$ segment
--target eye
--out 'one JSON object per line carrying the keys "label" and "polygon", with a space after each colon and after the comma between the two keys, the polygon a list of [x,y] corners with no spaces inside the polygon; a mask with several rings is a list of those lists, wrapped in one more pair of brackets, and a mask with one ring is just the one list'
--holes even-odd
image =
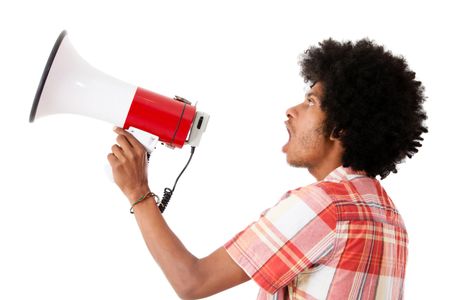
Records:
{"label": "eye", "polygon": [[314,101],[310,98],[307,98],[307,102],[309,106],[310,106],[314,105]]}

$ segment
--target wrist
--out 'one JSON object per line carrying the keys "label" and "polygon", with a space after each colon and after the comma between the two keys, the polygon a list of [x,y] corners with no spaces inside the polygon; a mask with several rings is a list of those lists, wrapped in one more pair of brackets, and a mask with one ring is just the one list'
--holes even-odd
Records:
{"label": "wrist", "polygon": [[142,196],[136,201],[131,205],[130,212],[132,214],[134,214],[134,207],[137,205],[141,204],[142,202],[146,202],[148,203],[149,201],[145,201],[149,198],[150,198],[154,201],[150,201],[152,203],[155,205],[156,204],[155,199],[159,198],[154,193],[148,192]]}
{"label": "wrist", "polygon": [[128,192],[125,192],[125,194],[131,204],[138,200],[141,197],[145,195],[150,192],[150,191],[149,187],[143,187],[145,186],[134,189]]}

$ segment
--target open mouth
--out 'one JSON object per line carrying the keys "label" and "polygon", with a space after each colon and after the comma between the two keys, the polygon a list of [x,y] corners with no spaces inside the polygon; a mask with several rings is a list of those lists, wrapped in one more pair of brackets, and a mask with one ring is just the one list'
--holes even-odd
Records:
{"label": "open mouth", "polygon": [[289,141],[291,137],[291,132],[288,121],[285,121],[286,130],[287,130],[289,137]]}
{"label": "open mouth", "polygon": [[288,140],[284,146],[283,146],[282,150],[285,154],[287,152],[287,148],[289,143],[291,139],[291,132],[288,125],[287,121],[285,122],[287,133],[288,131]]}

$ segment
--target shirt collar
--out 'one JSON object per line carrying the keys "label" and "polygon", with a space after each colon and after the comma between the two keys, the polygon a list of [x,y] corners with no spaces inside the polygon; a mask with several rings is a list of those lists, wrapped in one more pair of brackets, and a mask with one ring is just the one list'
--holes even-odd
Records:
{"label": "shirt collar", "polygon": [[339,182],[344,181],[352,180],[352,179],[360,177],[366,177],[367,175],[365,171],[356,171],[351,168],[352,167],[346,167],[340,166],[334,170],[323,179],[323,181]]}

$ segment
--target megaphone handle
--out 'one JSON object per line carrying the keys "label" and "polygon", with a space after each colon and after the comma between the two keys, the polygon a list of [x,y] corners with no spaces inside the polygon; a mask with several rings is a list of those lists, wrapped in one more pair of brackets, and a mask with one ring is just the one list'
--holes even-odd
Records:
{"label": "megaphone handle", "polygon": [[144,146],[147,151],[148,155],[147,158],[149,158],[150,153],[155,149],[157,144],[159,140],[158,136],[152,134],[134,127],[130,127],[126,130],[130,133]]}
{"label": "megaphone handle", "polygon": [[[146,132],[133,127],[129,127],[131,128],[125,129],[129,132],[144,146],[147,152],[147,162],[149,161],[151,152],[155,149],[156,145],[159,140],[160,139],[156,136]],[[105,164],[105,171],[107,175],[107,176],[111,182],[114,182],[113,175],[111,169],[111,167],[107,164]]]}

